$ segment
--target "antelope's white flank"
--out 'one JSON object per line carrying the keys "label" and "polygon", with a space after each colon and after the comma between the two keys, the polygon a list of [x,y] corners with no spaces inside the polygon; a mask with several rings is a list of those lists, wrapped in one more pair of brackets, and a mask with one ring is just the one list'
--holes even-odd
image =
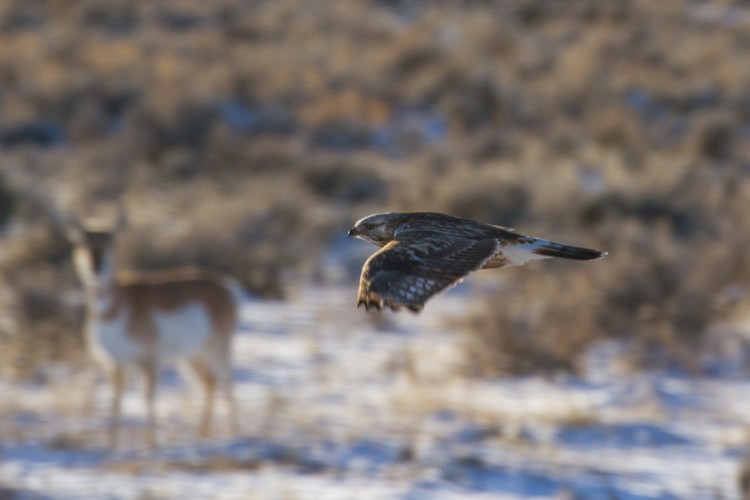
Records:
{"label": "antelope's white flank", "polygon": [[145,383],[147,411],[147,444],[152,448],[156,446],[156,416],[154,407],[157,381],[161,368],[178,362],[195,374],[205,391],[205,400],[199,426],[199,436],[210,436],[214,401],[217,390],[223,391],[228,403],[233,427],[235,422],[231,367],[231,341],[238,322],[238,307],[237,288],[224,276],[195,268],[187,268],[144,273],[117,273],[115,266],[115,239],[124,224],[121,216],[117,224],[108,224],[95,220],[75,221],[70,232],[74,245],[73,258],[76,270],[85,290],[86,312],[85,336],[89,353],[107,369],[113,389],[109,440],[111,446],[116,447],[126,369],[132,367],[142,372]]}

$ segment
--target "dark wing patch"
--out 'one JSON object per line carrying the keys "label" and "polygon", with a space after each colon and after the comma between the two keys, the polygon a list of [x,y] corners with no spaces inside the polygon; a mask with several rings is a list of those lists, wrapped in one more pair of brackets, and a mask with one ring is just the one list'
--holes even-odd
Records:
{"label": "dark wing patch", "polygon": [[595,260],[607,255],[607,252],[564,244],[545,240],[540,240],[539,245],[531,250],[534,253],[539,255],[577,260]]}
{"label": "dark wing patch", "polygon": [[394,309],[404,306],[415,312],[420,311],[430,297],[461,280],[468,273],[482,267],[484,263],[498,251],[498,241],[494,239],[484,239],[474,240],[461,238],[430,231],[408,231],[399,234],[399,239],[391,242],[370,257],[364,264],[361,276],[358,297],[358,306],[363,305],[369,310],[370,306],[380,309],[385,306]]}

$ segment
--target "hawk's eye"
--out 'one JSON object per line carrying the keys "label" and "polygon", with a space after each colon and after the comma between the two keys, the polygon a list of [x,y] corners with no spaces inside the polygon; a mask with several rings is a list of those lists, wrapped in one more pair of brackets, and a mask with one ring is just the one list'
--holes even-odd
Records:
{"label": "hawk's eye", "polygon": [[372,223],[366,223],[365,222],[364,227],[366,230],[371,230],[375,228],[376,226],[376,224]]}

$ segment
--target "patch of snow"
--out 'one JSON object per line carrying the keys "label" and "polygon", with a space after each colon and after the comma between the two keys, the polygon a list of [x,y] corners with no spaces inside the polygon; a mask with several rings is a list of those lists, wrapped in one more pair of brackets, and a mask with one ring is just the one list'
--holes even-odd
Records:
{"label": "patch of snow", "polygon": [[123,447],[116,452],[105,449],[109,390],[105,383],[85,382],[65,373],[48,386],[0,382],[3,399],[0,427],[0,486],[21,492],[17,498],[196,498],[425,499],[612,498],[635,499],[740,499],[737,480],[748,438],[750,379],[685,377],[655,372],[633,373],[617,365],[624,346],[615,342],[603,343],[587,352],[583,377],[467,379],[455,374],[461,363],[460,337],[447,319],[459,317],[473,292],[468,286],[437,297],[420,315],[366,312],[355,308],[352,287],[328,286],[304,289],[289,302],[248,299],[242,310],[242,327],[235,340],[235,389],[239,410],[239,431],[231,433],[226,408],[217,403],[217,436],[203,442],[194,438],[201,402],[173,372],[164,375],[158,399],[160,449],[148,452],[144,447],[145,409],[138,379],[130,382],[124,403]]}

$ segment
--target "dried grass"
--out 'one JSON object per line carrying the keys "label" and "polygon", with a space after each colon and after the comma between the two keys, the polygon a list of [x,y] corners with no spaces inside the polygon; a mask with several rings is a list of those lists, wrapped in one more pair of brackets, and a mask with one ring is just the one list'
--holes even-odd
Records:
{"label": "dried grass", "polygon": [[[188,263],[205,265],[233,274],[258,295],[282,296],[286,277],[309,278],[330,236],[364,213],[400,209],[449,211],[564,241],[606,248],[612,255],[592,268],[558,263],[514,275],[517,283],[487,300],[496,305],[466,322],[477,338],[467,340],[467,352],[484,358],[479,371],[575,370],[577,352],[594,339],[610,335],[634,337],[641,353],[667,353],[660,362],[696,363],[695,348],[710,325],[748,308],[741,302],[728,307],[725,289],[746,289],[749,278],[744,256],[750,224],[746,206],[750,182],[747,119],[750,114],[750,72],[746,60],[748,7],[738,2],[630,2],[578,0],[565,4],[524,0],[437,5],[421,2],[294,3],[180,2],[77,2],[73,5],[15,0],[0,8],[0,114],[2,247],[35,248],[33,226],[44,224],[44,210],[30,210],[24,199],[46,197],[53,206],[82,206],[87,200],[124,197],[132,213],[132,233],[123,238],[123,265],[148,268]],[[63,246],[49,241],[50,252],[3,252],[3,271],[27,280],[5,278],[14,302],[34,303],[38,288],[53,296],[75,288]],[[38,327],[19,316],[14,338]],[[74,327],[58,320],[53,329]],[[61,315],[59,306],[40,306]]]}

